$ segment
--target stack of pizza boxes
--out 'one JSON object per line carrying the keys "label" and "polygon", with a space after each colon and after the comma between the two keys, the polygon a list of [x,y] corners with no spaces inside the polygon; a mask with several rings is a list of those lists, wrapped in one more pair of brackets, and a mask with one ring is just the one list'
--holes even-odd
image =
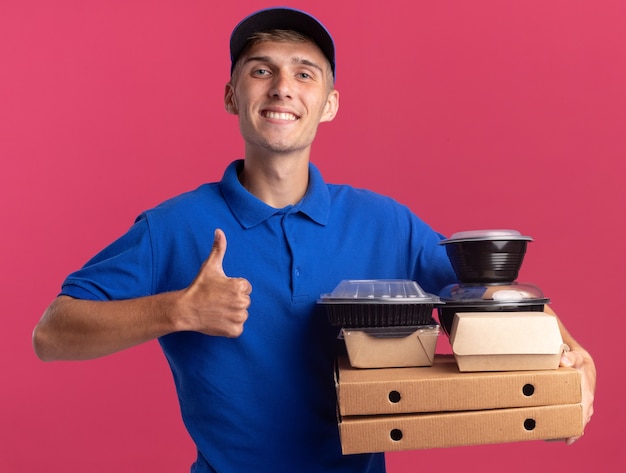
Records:
{"label": "stack of pizza boxes", "polygon": [[[425,292],[413,281],[398,280],[342,281],[332,293],[322,295],[319,302],[326,306],[330,322],[340,328],[341,348],[336,367],[338,425],[344,454],[424,449],[537,440],[563,439],[582,435],[581,377],[577,369],[559,366],[562,353],[568,349],[562,340],[557,319],[546,310],[548,301],[535,285],[515,282],[530,239],[513,230],[482,230],[458,233],[443,242],[460,283],[448,286],[437,296]],[[444,334],[451,348],[446,355],[438,353],[436,347],[440,333]],[[439,323],[432,317],[436,310]]]}

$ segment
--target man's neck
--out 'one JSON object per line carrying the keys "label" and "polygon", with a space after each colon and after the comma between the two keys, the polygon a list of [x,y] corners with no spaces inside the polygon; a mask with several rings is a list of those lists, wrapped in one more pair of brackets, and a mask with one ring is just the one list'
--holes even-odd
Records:
{"label": "man's neck", "polygon": [[270,157],[266,156],[262,158],[246,157],[243,168],[239,175],[239,180],[247,190],[268,205],[275,208],[281,208],[298,203],[304,196],[308,188],[309,170],[309,163],[308,156],[275,155]]}

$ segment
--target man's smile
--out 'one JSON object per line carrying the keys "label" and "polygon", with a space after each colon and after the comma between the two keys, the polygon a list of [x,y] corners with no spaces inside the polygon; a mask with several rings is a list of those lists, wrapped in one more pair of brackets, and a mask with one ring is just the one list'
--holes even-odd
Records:
{"label": "man's smile", "polygon": [[292,113],[288,112],[280,112],[267,110],[263,110],[261,113],[262,116],[266,118],[290,121],[294,121],[299,119],[299,117]]}

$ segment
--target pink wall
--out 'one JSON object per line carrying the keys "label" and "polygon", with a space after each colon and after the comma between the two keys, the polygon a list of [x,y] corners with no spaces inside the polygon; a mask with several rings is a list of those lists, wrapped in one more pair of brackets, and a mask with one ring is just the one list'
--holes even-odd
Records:
{"label": "pink wall", "polygon": [[[403,202],[444,233],[480,228],[515,228],[534,237],[520,279],[540,285],[570,329],[594,353],[599,371],[596,413],[583,440],[572,446],[541,442],[389,454],[389,472],[457,471],[479,463],[483,472],[569,471],[625,471],[623,397],[618,377],[623,373],[618,348],[625,325],[621,305],[625,261],[626,55],[626,8],[621,0],[592,2],[565,0],[503,2],[499,0],[416,2],[393,0],[379,2],[321,0],[316,2],[293,1],[291,5],[307,8],[326,22],[338,44],[338,87],[341,92],[341,111],[334,123],[322,126],[313,158],[329,181],[350,183],[388,194]],[[125,230],[138,212],[180,192],[219,178],[225,165],[243,152],[235,118],[223,111],[222,94],[228,71],[227,39],[232,26],[247,12],[268,4],[260,1],[229,2],[154,0],[110,0],[106,2],[6,0],[0,5],[0,157],[2,300],[0,419],[0,472],[186,472],[195,454],[181,423],[168,368],[155,342],[93,362],[41,364],[30,346],[30,332],[66,275]]]}

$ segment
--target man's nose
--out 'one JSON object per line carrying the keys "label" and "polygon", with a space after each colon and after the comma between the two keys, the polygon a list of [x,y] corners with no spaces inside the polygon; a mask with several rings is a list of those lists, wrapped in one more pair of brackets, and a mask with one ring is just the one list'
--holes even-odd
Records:
{"label": "man's nose", "polygon": [[290,77],[284,72],[278,71],[274,76],[270,93],[271,96],[277,98],[292,98],[292,81]]}

